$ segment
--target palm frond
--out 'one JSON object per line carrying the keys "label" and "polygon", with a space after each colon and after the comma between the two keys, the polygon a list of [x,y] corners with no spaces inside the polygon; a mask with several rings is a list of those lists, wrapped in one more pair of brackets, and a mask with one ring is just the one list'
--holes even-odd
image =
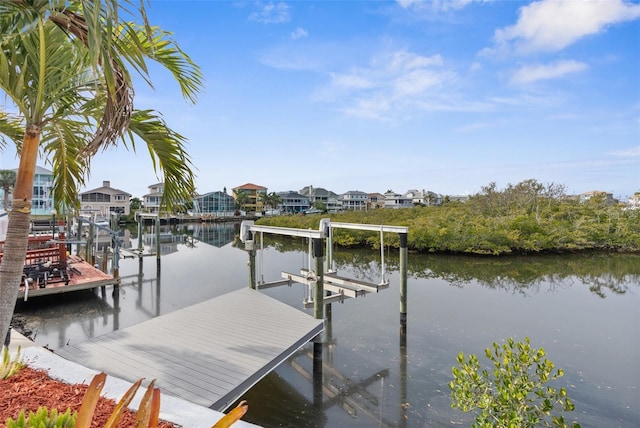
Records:
{"label": "palm frond", "polygon": [[190,158],[184,147],[185,138],[168,127],[163,119],[150,110],[141,111],[137,110],[133,114],[129,129],[130,133],[130,142],[135,150],[135,144],[134,135],[146,143],[153,163],[154,170],[157,175],[160,171],[164,177],[165,188],[164,189],[163,202],[169,210],[176,205],[190,199],[195,189],[195,182],[194,167]]}
{"label": "palm frond", "polygon": [[79,155],[85,146],[86,139],[91,138],[91,128],[87,127],[86,121],[81,118],[77,120],[68,118],[56,120],[47,126],[47,132],[43,134],[42,146],[43,154],[50,162],[53,171],[55,171],[53,185],[53,198],[56,204],[56,209],[62,212],[68,212],[79,208],[78,190],[85,185],[86,174],[89,169],[88,158]]}
{"label": "palm frond", "polygon": [[0,112],[0,150],[4,150],[8,143],[6,139],[13,141],[16,144],[21,144],[24,134],[24,122],[1,111]]}
{"label": "palm frond", "polygon": [[197,93],[203,88],[203,76],[201,70],[183,50],[171,38],[172,33],[162,30],[158,27],[150,27],[151,34],[141,27],[132,23],[126,23],[122,28],[122,34],[117,44],[118,52],[136,68],[141,76],[145,78],[150,85],[152,85],[146,73],[146,65],[143,69],[143,59],[137,55],[141,51],[147,57],[155,61],[168,70],[179,84],[184,98],[194,104],[197,99]]}

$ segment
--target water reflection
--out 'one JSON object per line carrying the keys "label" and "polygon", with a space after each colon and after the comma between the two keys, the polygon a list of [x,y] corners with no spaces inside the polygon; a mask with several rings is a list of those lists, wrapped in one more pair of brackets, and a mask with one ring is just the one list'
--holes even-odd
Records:
{"label": "water reflection", "polygon": [[[563,380],[576,404],[575,416],[583,427],[636,427],[640,418],[640,369],[637,363],[640,359],[640,255],[577,254],[496,258],[410,254],[408,261],[409,284],[407,332],[399,331],[398,253],[392,249],[385,252],[385,267],[391,282],[389,289],[327,308],[326,317],[331,319],[323,339],[321,369],[314,372],[313,345],[309,343],[247,393],[251,408],[245,419],[267,426],[352,427],[364,426],[447,427],[453,423],[471,426],[469,417],[451,409],[447,384],[458,352],[482,354],[493,341],[529,336],[534,346],[545,348],[549,359],[566,371]],[[160,232],[172,236],[158,266],[154,257],[121,260],[120,269],[122,284],[117,294],[111,288],[38,298],[18,305],[17,310],[34,333],[36,342],[54,349],[100,335],[248,286],[248,254],[235,244],[236,224],[197,224],[161,227]],[[265,248],[259,257],[261,273],[267,281],[279,279],[282,271],[295,272],[308,265],[308,242],[294,239],[271,240],[265,236]],[[380,255],[377,251],[333,249],[334,266],[341,275],[376,283],[381,277]],[[306,290],[302,284],[269,289],[263,292],[301,310]],[[156,231],[146,227],[141,238],[131,232],[131,247],[143,245],[145,254],[153,254]]]}
{"label": "water reflection", "polygon": [[[389,389],[394,387],[388,382],[391,370],[387,368],[368,373],[359,373],[357,378],[343,372],[334,362],[334,354],[339,346],[333,335],[331,304],[326,306],[325,310],[327,314],[325,335],[322,341],[323,354],[319,368],[314,360],[314,348],[310,345],[302,348],[291,356],[286,362],[286,368],[281,368],[249,391],[244,398],[251,403],[260,403],[245,420],[251,420],[266,426],[334,426],[328,423],[327,412],[339,412],[343,418],[349,418],[353,422],[358,420],[368,426],[391,427],[406,426],[406,419],[402,413],[399,420],[390,420],[382,407],[386,396],[390,395]],[[400,348],[405,357],[400,359],[400,368],[404,393],[400,395],[401,404],[398,408],[405,409],[401,401],[406,398],[406,344]],[[279,375],[281,371],[294,374],[283,377]],[[272,392],[278,390],[277,395]]]}

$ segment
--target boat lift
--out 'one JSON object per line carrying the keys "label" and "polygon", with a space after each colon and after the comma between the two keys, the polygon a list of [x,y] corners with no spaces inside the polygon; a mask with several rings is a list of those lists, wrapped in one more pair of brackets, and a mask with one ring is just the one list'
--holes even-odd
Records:
{"label": "boat lift", "polygon": [[[406,294],[407,272],[406,268],[408,227],[396,226],[363,224],[332,222],[327,218],[320,220],[320,225],[318,230],[255,225],[253,221],[242,221],[239,237],[250,254],[250,286],[255,289],[264,289],[284,285],[290,285],[294,282],[304,284],[309,287],[309,293],[303,304],[308,308],[313,307],[317,317],[322,313],[322,309],[318,306],[335,302],[342,302],[347,298],[356,298],[371,293],[376,293],[389,287],[389,282],[386,276],[384,257],[384,232],[392,232],[400,234],[400,263],[401,323],[406,326]],[[378,284],[340,276],[332,268],[333,229],[337,228],[374,231],[379,232],[381,240],[381,255],[382,277]],[[281,273],[283,280],[266,283],[260,274],[260,279],[256,282],[254,237],[256,233],[260,233],[260,250],[263,250],[263,234],[268,233],[309,239],[309,269],[301,269],[299,274],[285,272]],[[327,248],[326,273],[325,270],[322,243],[326,237]],[[312,252],[316,260],[315,271],[311,269]]]}

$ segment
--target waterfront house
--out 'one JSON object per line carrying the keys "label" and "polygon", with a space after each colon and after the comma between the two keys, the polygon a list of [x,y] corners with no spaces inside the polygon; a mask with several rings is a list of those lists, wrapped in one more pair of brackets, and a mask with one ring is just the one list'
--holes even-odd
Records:
{"label": "waterfront house", "polygon": [[193,215],[207,215],[219,217],[233,216],[236,208],[236,201],[232,196],[227,194],[226,191],[216,191],[196,196],[193,200]]}
{"label": "waterfront house", "polygon": [[628,198],[628,209],[634,209],[632,210],[640,209],[640,192],[636,192],[633,196]]}
{"label": "waterfront house", "polygon": [[[241,209],[243,209],[247,212],[262,212],[264,208],[262,200],[262,195],[266,195],[267,191],[267,188],[262,186],[251,183],[246,183],[246,184],[233,188],[233,193],[237,206]],[[238,194],[243,193],[247,196],[247,202],[242,204],[242,207],[239,206],[238,199]]]}
{"label": "waterfront house", "polygon": [[[52,189],[53,185],[53,178],[52,171],[38,166],[36,166],[34,178],[32,204],[31,211],[31,216],[51,216],[54,212],[54,201]],[[4,191],[0,188],[0,203],[3,203],[4,197]],[[8,200],[9,200],[9,207],[1,207],[6,210],[10,207],[11,200],[12,198],[10,193]],[[12,170],[17,174],[18,170],[17,168]]]}
{"label": "waterfront house", "polygon": [[130,214],[130,200],[132,195],[125,191],[117,189],[111,187],[110,181],[104,181],[101,187],[83,192],[79,194],[81,205],[80,211],[88,212],[103,219],[107,219],[111,213],[116,213],[126,215]]}
{"label": "waterfront house", "polygon": [[394,209],[414,207],[413,198],[393,192],[394,191],[390,190],[384,193],[384,197],[385,195],[384,206],[386,208],[392,208]]}
{"label": "waterfront house", "polygon": [[411,200],[413,206],[414,205],[424,205],[424,191],[420,191],[415,189],[409,189],[403,196],[406,198]]}
{"label": "waterfront house", "polygon": [[317,203],[322,204],[325,210],[329,212],[336,212],[342,209],[340,202],[336,193],[329,191],[323,188],[315,188],[311,185],[305,187],[299,191],[299,193],[309,198],[310,206],[315,207]]}
{"label": "waterfront house", "polygon": [[413,205],[436,206],[442,205],[444,199],[443,195],[430,191],[412,189],[407,191],[404,195],[407,198],[411,198]]}
{"label": "waterfront house", "polygon": [[373,208],[380,208],[384,207],[385,196],[381,193],[369,193],[368,195],[370,206]]}
{"label": "waterfront house", "polygon": [[613,198],[613,194],[603,191],[599,191],[591,191],[582,193],[578,195],[579,202],[583,203],[595,197],[601,197],[605,203],[610,206],[618,203],[618,201]]}
{"label": "waterfront house", "polygon": [[349,191],[339,196],[339,200],[343,210],[357,210],[359,211],[367,209],[369,202],[369,197],[367,193],[359,191]]}
{"label": "waterfront house", "polygon": [[277,193],[281,200],[281,202],[278,208],[282,213],[300,213],[306,211],[310,207],[310,203],[309,198],[297,192],[293,191],[288,191],[284,192],[279,192]]}
{"label": "waterfront house", "polygon": [[149,193],[143,196],[143,201],[146,212],[151,213],[159,213],[160,209],[160,205],[163,197],[164,187],[164,183],[160,182],[149,186],[148,185]]}

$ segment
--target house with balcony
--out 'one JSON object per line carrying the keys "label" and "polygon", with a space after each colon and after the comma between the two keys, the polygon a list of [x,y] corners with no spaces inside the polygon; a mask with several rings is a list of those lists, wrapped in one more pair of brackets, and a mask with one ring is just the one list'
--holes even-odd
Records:
{"label": "house with balcony", "polygon": [[146,212],[151,213],[159,213],[164,191],[164,183],[158,183],[148,186],[149,192],[143,196],[143,202]]}
{"label": "house with balcony", "polygon": [[355,190],[357,191],[349,191],[339,196],[339,200],[341,204],[343,210],[351,210],[362,211],[367,210],[369,203],[369,195],[364,192]]}
{"label": "house with balcony", "polygon": [[281,200],[281,204],[277,208],[283,213],[290,213],[292,214],[301,213],[307,210],[310,206],[310,202],[308,197],[294,191],[287,191],[285,192],[279,192],[277,193]]}
{"label": "house with balcony", "polygon": [[433,206],[437,206],[442,205],[444,199],[443,195],[430,191],[422,190],[411,189],[406,192],[404,196],[412,199],[413,205]]}
{"label": "house with balcony", "polygon": [[130,200],[132,195],[125,191],[117,189],[111,187],[110,181],[104,181],[101,187],[83,192],[79,194],[80,200],[80,210],[91,213],[100,218],[105,219],[109,218],[111,213],[115,213],[127,216],[130,212]]}
{"label": "house with balcony", "polygon": [[[36,166],[35,170],[32,201],[31,214],[33,216],[50,216],[53,214],[54,206],[54,201],[52,189],[53,185],[53,172],[42,167]],[[12,196],[10,191],[8,199],[8,207],[2,207],[4,210],[8,210],[11,206],[11,202]],[[0,188],[0,204],[3,204],[4,198],[4,190]],[[17,174],[18,170],[17,168],[12,170]]]}
{"label": "house with balcony", "polygon": [[[247,183],[233,188],[233,196],[236,202],[236,204],[240,209],[240,205],[242,205],[242,209],[248,212],[262,212],[264,209],[262,199],[262,195],[266,195],[268,189],[265,187],[251,183]],[[245,203],[240,204],[238,198],[240,194],[246,195],[246,199]]]}
{"label": "house with balcony", "polygon": [[409,208],[414,206],[413,202],[413,198],[405,196],[406,195],[396,193],[391,190],[387,191],[384,195],[385,196],[384,205],[385,208],[399,209],[400,208]]}
{"label": "house with balcony", "polygon": [[383,208],[384,206],[385,197],[384,194],[380,193],[368,193],[369,203],[371,208]]}
{"label": "house with balcony", "polygon": [[342,208],[341,204],[336,193],[327,190],[323,188],[315,188],[312,186],[307,186],[299,191],[300,194],[305,196],[309,198],[309,202],[311,207],[316,206],[316,203],[321,203],[326,211],[331,212],[336,212],[341,210]]}

